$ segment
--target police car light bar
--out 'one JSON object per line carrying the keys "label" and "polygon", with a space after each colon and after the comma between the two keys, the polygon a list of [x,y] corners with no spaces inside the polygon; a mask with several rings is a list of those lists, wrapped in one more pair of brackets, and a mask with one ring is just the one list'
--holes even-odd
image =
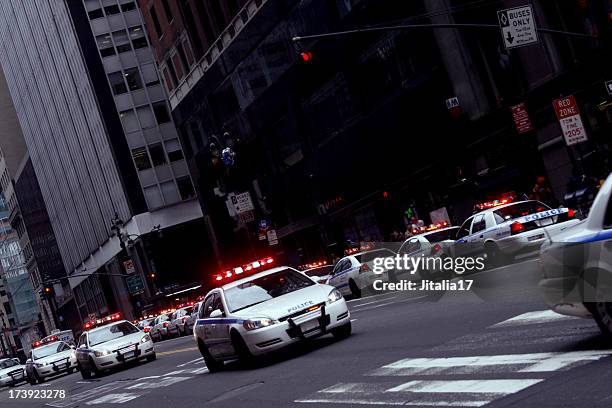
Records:
{"label": "police car light bar", "polygon": [[427,226],[419,227],[415,228],[414,227],[412,231],[413,235],[421,234],[427,232],[435,231],[436,230],[445,228],[449,226],[449,224],[446,220],[442,222],[438,223]]}
{"label": "police car light bar", "polygon": [[58,341],[59,339],[57,336],[53,335],[45,337],[41,340],[36,341],[32,343],[32,348],[36,348],[42,346],[42,345],[52,343]]}
{"label": "police car light bar", "polygon": [[480,210],[480,211],[504,205],[513,202],[513,198],[507,197],[505,198],[499,199],[478,204],[475,205],[475,209]]}
{"label": "police car light bar", "polygon": [[221,274],[214,275],[213,278],[215,282],[228,281],[240,277],[243,273],[248,272],[253,272],[267,269],[267,267],[274,263],[274,258],[270,257],[266,257],[234,268],[226,271]]}
{"label": "police car light bar", "polygon": [[99,326],[119,320],[120,320],[122,314],[118,313],[114,313],[114,314],[106,316],[106,317],[93,320],[86,322],[83,327],[86,330]]}
{"label": "police car light bar", "polygon": [[304,264],[299,266],[298,269],[303,270],[311,269],[327,265],[329,263],[325,260],[320,260],[322,261],[311,262],[313,263]]}

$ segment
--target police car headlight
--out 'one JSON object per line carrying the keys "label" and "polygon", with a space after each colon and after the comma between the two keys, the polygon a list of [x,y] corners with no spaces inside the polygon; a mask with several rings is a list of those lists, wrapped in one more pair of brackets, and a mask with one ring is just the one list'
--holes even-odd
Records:
{"label": "police car headlight", "polygon": [[103,350],[99,351],[95,351],[94,354],[97,357],[102,357],[111,354],[111,351],[109,350]]}
{"label": "police car headlight", "polygon": [[146,334],[147,335],[143,336],[140,342],[143,343],[145,343],[151,341],[151,339],[150,335]]}
{"label": "police car headlight", "polygon": [[48,363],[46,362],[42,363],[35,363],[35,366],[38,368],[43,367],[48,365]]}
{"label": "police car headlight", "polygon": [[330,304],[335,302],[339,300],[343,297],[341,293],[336,289],[333,289],[329,294],[327,300],[327,304]]}
{"label": "police car headlight", "polygon": [[243,326],[246,330],[253,330],[261,328],[270,326],[276,323],[275,322],[275,321],[271,319],[267,318],[255,318],[253,319],[249,319],[244,321]]}

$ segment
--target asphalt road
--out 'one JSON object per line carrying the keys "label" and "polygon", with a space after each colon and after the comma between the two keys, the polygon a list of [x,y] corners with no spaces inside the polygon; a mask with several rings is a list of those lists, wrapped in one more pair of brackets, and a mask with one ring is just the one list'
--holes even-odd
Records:
{"label": "asphalt road", "polygon": [[445,406],[536,407],[612,407],[612,387],[608,384],[612,374],[612,348],[603,341],[595,324],[589,320],[559,317],[546,309],[537,290],[537,265],[534,259],[467,278],[476,278],[473,291],[423,297],[396,293],[391,293],[350,301],[353,324],[353,336],[341,342],[327,336],[269,357],[257,368],[244,367],[238,362],[229,363],[224,372],[209,374],[190,336],[157,343],[158,359],[151,363],[141,363],[85,382],[78,373],[54,379],[37,386],[23,385],[11,390],[45,389],[66,391],[67,398],[40,400],[10,398],[10,389],[0,390],[0,407],[75,407],[93,405],[121,405],[125,407],[312,407],[343,407],[367,405]]}

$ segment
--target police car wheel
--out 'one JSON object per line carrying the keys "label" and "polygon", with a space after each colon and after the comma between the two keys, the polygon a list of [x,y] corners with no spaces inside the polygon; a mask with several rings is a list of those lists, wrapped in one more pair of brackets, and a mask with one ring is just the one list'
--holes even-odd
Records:
{"label": "police car wheel", "polygon": [[92,373],[98,377],[100,376],[101,372],[97,367],[94,362],[93,358],[90,357],[89,362],[89,368]]}
{"label": "police car wheel", "polygon": [[490,268],[494,268],[502,266],[509,263],[510,261],[509,257],[508,257],[500,251],[496,244],[491,242],[485,243],[485,250],[487,261],[487,266]]}
{"label": "police car wheel", "polygon": [[331,330],[332,335],[338,340],[340,340],[348,338],[351,334],[352,330],[352,326],[350,320],[349,322],[339,327],[332,329]]}
{"label": "police car wheel", "polygon": [[81,373],[83,379],[90,379],[91,377],[91,372],[89,370],[83,369],[83,368],[79,366],[79,370]]}
{"label": "police car wheel", "polygon": [[600,329],[603,334],[607,339],[612,340],[612,302],[597,302],[592,310],[593,315]]}
{"label": "police car wheel", "polygon": [[36,371],[34,371],[34,375],[36,380],[37,380],[39,384],[40,383],[42,384],[45,380],[44,381],[44,377],[40,377]]}
{"label": "police car wheel", "polygon": [[198,339],[198,347],[201,354],[203,358],[209,373],[217,372],[222,370],[224,366],[223,362],[215,360],[210,353],[207,348],[202,341]]}
{"label": "police car wheel", "polygon": [[355,298],[359,298],[362,296],[361,289],[360,290],[354,280],[351,279],[349,282],[349,288],[353,297]]}
{"label": "police car wheel", "polygon": [[253,363],[253,356],[245,342],[238,332],[232,330],[231,335],[231,340],[235,351],[238,356],[240,361],[244,363]]}
{"label": "police car wheel", "polygon": [[27,380],[30,385],[36,385],[37,382],[35,378],[33,378],[28,375]]}

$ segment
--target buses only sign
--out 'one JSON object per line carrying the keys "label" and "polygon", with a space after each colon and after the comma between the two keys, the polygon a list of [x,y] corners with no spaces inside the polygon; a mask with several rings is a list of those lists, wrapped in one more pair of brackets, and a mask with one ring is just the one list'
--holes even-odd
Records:
{"label": "buses only sign", "polygon": [[505,46],[508,49],[515,48],[537,43],[538,41],[537,29],[533,11],[530,5],[498,11],[498,19]]}
{"label": "buses only sign", "polygon": [[586,131],[583,124],[578,106],[574,96],[570,96],[568,97],[554,100],[553,104],[558,119],[567,145],[571,146],[588,140],[586,133]]}

